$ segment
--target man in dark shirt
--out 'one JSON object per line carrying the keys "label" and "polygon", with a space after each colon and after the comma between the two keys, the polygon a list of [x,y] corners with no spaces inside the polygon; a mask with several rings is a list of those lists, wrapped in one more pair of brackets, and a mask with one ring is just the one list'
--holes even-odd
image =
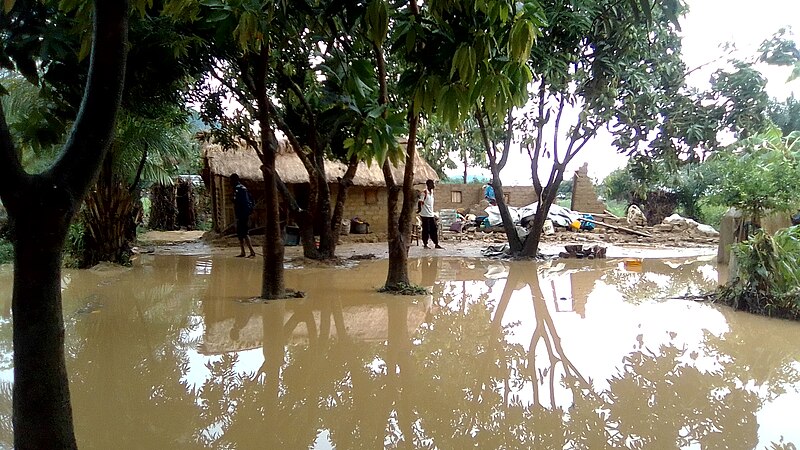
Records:
{"label": "man in dark shirt", "polygon": [[241,252],[237,257],[245,257],[245,241],[250,251],[249,257],[254,257],[255,253],[249,235],[249,217],[253,209],[253,201],[246,187],[241,183],[239,175],[233,172],[230,177],[233,187],[234,197],[233,195],[234,210],[236,221],[236,228],[237,234],[240,244]]}

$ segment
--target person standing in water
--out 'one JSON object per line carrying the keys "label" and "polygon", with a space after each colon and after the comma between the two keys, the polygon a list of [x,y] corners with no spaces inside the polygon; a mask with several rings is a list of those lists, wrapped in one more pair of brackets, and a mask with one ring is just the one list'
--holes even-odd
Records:
{"label": "person standing in water", "polygon": [[245,242],[250,252],[249,257],[251,258],[256,256],[249,235],[249,219],[254,207],[254,203],[247,189],[241,182],[238,174],[234,173],[230,175],[234,194],[233,199],[236,222],[236,230],[240,245],[241,252],[237,257],[245,257]]}
{"label": "person standing in water", "polygon": [[433,193],[434,187],[434,181],[429,178],[426,182],[426,189],[420,197],[418,203],[418,212],[421,219],[422,237],[424,248],[428,248],[428,239],[432,241],[436,249],[441,249],[438,239],[438,232],[434,214],[434,197]]}

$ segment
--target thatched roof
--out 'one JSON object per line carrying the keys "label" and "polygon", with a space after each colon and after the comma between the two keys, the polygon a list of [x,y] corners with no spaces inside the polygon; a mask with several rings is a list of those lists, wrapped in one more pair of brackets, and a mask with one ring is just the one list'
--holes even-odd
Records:
{"label": "thatched roof", "polygon": [[[237,173],[243,180],[262,180],[263,176],[260,169],[261,162],[254,149],[246,147],[224,150],[219,144],[207,143],[203,147],[208,166],[212,175],[217,174],[227,177],[232,173]],[[276,160],[276,168],[279,175],[286,184],[308,183],[308,174],[299,157],[291,150],[286,142],[282,140]],[[353,183],[357,186],[386,186],[381,168],[376,162],[370,165],[360,162]],[[427,179],[438,180],[438,176],[432,167],[417,154],[414,166],[415,167],[414,184],[424,184]],[[344,163],[327,160],[325,166],[328,183],[337,183],[339,178],[343,176],[347,167]],[[393,174],[398,184],[402,184],[405,165],[401,163],[393,168]]]}

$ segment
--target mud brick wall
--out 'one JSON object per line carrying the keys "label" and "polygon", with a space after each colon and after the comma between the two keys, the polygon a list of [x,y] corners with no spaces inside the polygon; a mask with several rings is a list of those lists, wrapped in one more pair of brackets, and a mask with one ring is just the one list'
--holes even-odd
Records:
{"label": "mud brick wall", "polygon": [[603,202],[599,200],[594,184],[588,175],[588,164],[585,163],[582,167],[575,172],[573,179],[571,209],[575,211],[591,213],[602,213],[608,208]]}
{"label": "mud brick wall", "polygon": [[[479,184],[438,184],[435,190],[435,208],[437,211],[443,209],[462,209],[469,213],[475,213],[482,210],[486,206],[486,202],[484,202],[483,185]],[[509,206],[520,207],[536,202],[536,196],[532,186],[502,186],[506,202]]]}
{"label": "mud brick wall", "polygon": [[[388,192],[386,188],[382,187],[373,187],[353,186],[348,191],[348,195],[343,216],[343,220],[348,220],[357,217],[368,223],[370,232],[375,232],[384,233],[388,231],[387,222],[387,210]],[[398,214],[402,205],[402,193],[398,203]],[[339,186],[333,186],[334,192],[337,192]],[[332,195],[332,202],[335,201],[335,195]]]}

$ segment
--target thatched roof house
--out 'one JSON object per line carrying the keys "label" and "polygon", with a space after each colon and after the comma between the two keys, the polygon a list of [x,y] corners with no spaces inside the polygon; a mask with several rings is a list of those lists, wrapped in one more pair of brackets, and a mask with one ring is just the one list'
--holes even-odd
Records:
{"label": "thatched roof house", "polygon": [[[254,149],[246,147],[225,150],[219,144],[207,143],[203,145],[205,180],[210,183],[209,190],[212,194],[212,202],[215,231],[224,233],[232,230],[231,226],[234,222],[231,188],[227,178],[233,173],[237,173],[246,185],[256,200],[255,223],[250,225],[255,228],[263,225],[265,218],[259,211],[259,199],[263,197],[261,162]],[[381,232],[386,230],[386,193],[384,177],[380,165],[376,163],[370,165],[360,162],[345,206],[345,218],[359,217],[369,223],[371,230]],[[276,160],[276,171],[297,197],[301,199],[308,184],[308,174],[299,157],[294,153],[286,142],[282,140]],[[415,162],[414,184],[424,185],[427,179],[439,180],[435,170],[417,154]],[[328,184],[335,185],[344,174],[347,167],[343,162],[327,160],[325,165]],[[393,173],[398,184],[402,184],[405,166],[401,163],[393,167]]]}
{"label": "thatched roof house", "polygon": [[[244,180],[261,181],[263,177],[260,168],[261,162],[254,149],[246,147],[227,150],[216,144],[206,144],[204,148],[204,157],[211,174],[228,176],[232,173],[236,173]],[[285,141],[281,141],[279,153],[276,157],[276,170],[285,184],[297,184],[308,183],[308,174],[300,159],[291,149]],[[380,165],[376,163],[370,165],[360,162],[353,182],[355,186],[365,186],[378,187],[385,186],[384,178]],[[424,184],[427,179],[438,180],[438,176],[433,168],[417,154],[415,162],[414,184]],[[337,183],[339,178],[343,176],[347,168],[343,162],[327,160],[325,165],[328,183]],[[405,165],[401,163],[393,168],[393,173],[398,183],[402,185]]]}

